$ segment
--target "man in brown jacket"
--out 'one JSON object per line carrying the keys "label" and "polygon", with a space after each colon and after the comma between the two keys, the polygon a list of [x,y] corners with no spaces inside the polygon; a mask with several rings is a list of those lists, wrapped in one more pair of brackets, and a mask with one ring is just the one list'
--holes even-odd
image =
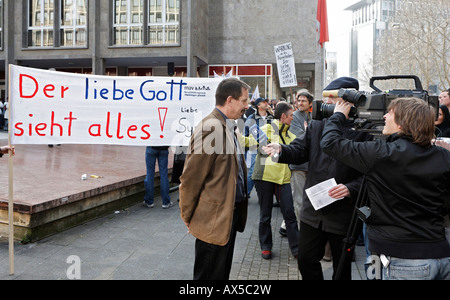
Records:
{"label": "man in brown jacket", "polygon": [[180,202],[181,216],[191,234],[196,237],[194,275],[194,280],[227,280],[231,269],[235,240],[237,231],[242,232],[246,225],[248,203],[246,178],[247,174],[243,151],[234,132],[235,120],[241,117],[248,107],[249,86],[238,79],[230,78],[222,81],[219,85],[216,92],[216,108],[197,126],[191,139],[183,173],[180,179]]}

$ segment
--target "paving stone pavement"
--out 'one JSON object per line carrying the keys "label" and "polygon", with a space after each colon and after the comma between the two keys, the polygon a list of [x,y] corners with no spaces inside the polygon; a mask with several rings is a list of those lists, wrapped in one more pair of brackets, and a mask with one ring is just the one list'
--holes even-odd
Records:
{"label": "paving stone pavement", "polygon": [[[154,208],[146,208],[140,204],[78,226],[35,243],[22,245],[16,242],[15,247],[14,262],[15,270],[13,275],[9,274],[8,240],[4,237],[0,237],[0,280],[58,280],[71,279],[94,280],[191,280],[194,260],[194,250],[195,238],[188,234],[183,222],[180,218],[178,205],[168,209],[161,209],[161,200],[157,197]],[[261,259],[258,237],[259,208],[255,191],[250,198],[247,228],[242,234],[238,232],[230,280],[297,280],[301,279],[295,258],[290,253],[287,238],[281,237],[278,232],[282,219],[280,208],[274,207],[272,221],[274,244],[272,260]],[[352,275],[354,280],[364,279],[364,247],[357,247],[356,261],[353,265]],[[325,279],[331,279],[332,267],[330,262],[322,262]],[[172,201],[177,204],[178,192],[171,193]]]}

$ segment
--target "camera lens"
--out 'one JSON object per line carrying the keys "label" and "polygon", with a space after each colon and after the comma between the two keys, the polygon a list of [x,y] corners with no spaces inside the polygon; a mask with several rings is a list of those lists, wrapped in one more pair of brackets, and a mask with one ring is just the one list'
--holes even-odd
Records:
{"label": "camera lens", "polygon": [[333,115],[335,107],[335,105],[333,104],[327,104],[320,100],[314,100],[313,102],[313,106],[312,119],[317,120],[321,120],[325,118],[328,118]]}
{"label": "camera lens", "polygon": [[361,101],[362,101],[366,100],[366,97],[364,93],[358,91],[345,89],[340,89],[338,93],[338,97],[340,97],[345,100],[356,105],[357,104]]}

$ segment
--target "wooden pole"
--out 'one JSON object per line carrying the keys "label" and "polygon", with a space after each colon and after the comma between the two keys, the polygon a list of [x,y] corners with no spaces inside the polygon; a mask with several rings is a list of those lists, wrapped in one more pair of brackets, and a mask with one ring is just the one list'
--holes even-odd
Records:
{"label": "wooden pole", "polygon": [[[10,275],[14,275],[14,216],[14,212],[13,205],[14,207],[13,190],[13,156],[12,150],[10,150],[8,163],[9,167],[9,173],[8,196],[8,206],[9,228],[9,265]],[[11,109],[11,65],[9,65],[8,80],[8,126],[8,144],[11,148],[11,135],[12,131]]]}
{"label": "wooden pole", "polygon": [[14,212],[13,205],[14,207],[13,192],[13,159],[12,152],[10,149],[9,156],[9,189],[8,194],[9,202],[8,206],[9,226],[9,265],[10,275],[14,275],[14,223],[13,225],[14,219]]}

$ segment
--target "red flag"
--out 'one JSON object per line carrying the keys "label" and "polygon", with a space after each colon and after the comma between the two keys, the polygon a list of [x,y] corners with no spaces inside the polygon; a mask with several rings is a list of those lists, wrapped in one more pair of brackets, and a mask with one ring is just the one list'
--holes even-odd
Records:
{"label": "red flag", "polygon": [[327,14],[327,7],[326,0],[318,0],[317,20],[318,22],[318,30],[320,35],[319,42],[322,47],[324,43],[329,41],[328,25]]}

